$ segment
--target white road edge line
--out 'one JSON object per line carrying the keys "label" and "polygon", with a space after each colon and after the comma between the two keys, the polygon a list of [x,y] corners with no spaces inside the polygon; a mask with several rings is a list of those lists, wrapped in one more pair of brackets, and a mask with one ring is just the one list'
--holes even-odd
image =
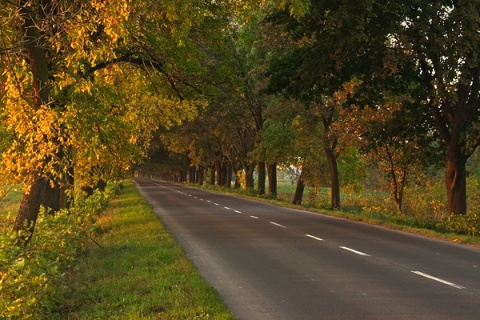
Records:
{"label": "white road edge line", "polygon": [[340,246],[340,248],[354,253],[360,255],[365,256],[369,256],[371,255],[355,250],[344,246]]}
{"label": "white road edge line", "polygon": [[324,239],[317,237],[314,236],[309,234],[305,234],[305,236],[319,241],[324,241]]}
{"label": "white road edge line", "polygon": [[451,282],[441,279],[419,271],[410,271],[413,273],[429,279],[445,284],[458,289],[465,289],[465,287],[461,286]]}
{"label": "white road edge line", "polygon": [[287,227],[272,221],[271,221],[268,223],[275,225],[279,227],[286,228],[287,228]]}

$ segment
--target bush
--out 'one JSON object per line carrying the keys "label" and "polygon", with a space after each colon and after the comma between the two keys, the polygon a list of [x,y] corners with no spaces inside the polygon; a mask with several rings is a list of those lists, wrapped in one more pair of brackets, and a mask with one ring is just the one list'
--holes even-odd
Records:
{"label": "bush", "polygon": [[74,208],[58,212],[53,216],[42,211],[39,215],[34,236],[26,248],[15,246],[15,241],[18,235],[13,232],[3,233],[0,238],[0,319],[46,319],[63,304],[66,289],[64,275],[78,254],[85,249],[96,230],[95,221],[95,216],[106,208],[112,189],[104,193],[97,192],[86,200],[78,200]]}
{"label": "bush", "polygon": [[474,213],[470,213],[465,215],[451,215],[447,218],[443,219],[437,223],[436,227],[439,231],[451,233],[463,234],[471,236],[480,236],[480,214]]}

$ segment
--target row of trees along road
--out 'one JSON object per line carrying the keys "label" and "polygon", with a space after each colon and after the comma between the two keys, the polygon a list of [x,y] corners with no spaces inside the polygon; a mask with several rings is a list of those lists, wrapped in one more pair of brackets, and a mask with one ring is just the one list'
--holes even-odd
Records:
{"label": "row of trees along road", "polygon": [[[446,171],[445,179],[449,213],[462,214],[467,212],[465,163],[479,144],[479,39],[479,4],[473,1],[406,1],[398,4],[387,1],[362,1],[353,3],[348,1],[316,1],[310,3],[307,13],[267,6],[250,13],[248,22],[240,27],[234,37],[235,50],[230,68],[236,77],[233,89],[220,103],[220,113],[210,110],[195,120],[198,127],[209,125],[215,134],[204,138],[214,138],[218,145],[205,154],[196,137],[185,149],[193,164],[209,166],[217,162],[226,163],[235,168],[243,168],[246,176],[246,187],[252,187],[248,179],[255,164],[287,162],[302,157],[306,168],[313,163],[314,154],[325,153],[331,178],[332,207],[340,208],[340,185],[337,158],[352,145],[364,153],[385,163],[392,183],[392,194],[398,208],[402,207],[403,187],[408,177],[429,166],[444,163]],[[312,150],[313,139],[298,137],[303,134],[320,136],[322,141]],[[263,170],[258,170],[260,193],[262,184]],[[198,154],[215,156],[197,158]],[[179,135],[188,134],[180,129]]]}
{"label": "row of trees along road", "polygon": [[[409,177],[433,164],[444,164],[449,213],[462,214],[467,213],[465,164],[480,142],[480,2],[469,0],[449,0],[433,2],[424,0],[306,1],[172,1],[123,0],[119,1],[22,0],[16,1],[0,0],[1,106],[2,185],[23,185],[25,191],[15,224],[15,229],[27,231],[21,241],[27,242],[32,233],[41,203],[55,210],[67,205],[65,194],[82,188],[88,194],[108,181],[120,178],[149,155],[149,162],[162,161],[154,167],[170,173],[179,170],[184,178],[188,169],[202,183],[206,167],[212,184],[230,185],[232,172],[241,172],[244,188],[254,188],[253,171],[258,172],[257,191],[276,194],[276,169],[278,164],[294,164],[301,161],[304,173],[314,172],[322,160],[329,167],[332,208],[340,208],[340,176],[338,158],[357,152],[384,163],[391,181],[393,198],[401,211],[404,184]],[[306,175],[299,179],[299,191],[308,179]]]}
{"label": "row of trees along road", "polygon": [[169,127],[190,119],[207,103],[206,96],[212,92],[208,87],[213,85],[206,73],[221,54],[223,33],[228,31],[231,15],[237,7],[235,3],[220,4],[214,1],[151,1],[133,0],[107,1],[35,0],[0,1],[0,13],[1,79],[2,185],[23,185],[25,190],[15,222],[15,230],[24,231],[18,241],[27,243],[33,233],[40,205],[56,209],[67,206],[64,195],[81,188],[88,194],[96,187],[101,187],[108,181],[121,178],[130,167],[141,160],[150,144],[152,134],[160,127]]}

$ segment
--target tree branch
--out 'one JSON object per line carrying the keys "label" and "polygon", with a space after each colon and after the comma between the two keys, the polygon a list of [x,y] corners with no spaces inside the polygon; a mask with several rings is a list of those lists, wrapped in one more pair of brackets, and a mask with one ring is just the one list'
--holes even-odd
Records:
{"label": "tree branch", "polygon": [[[94,72],[105,68],[111,65],[122,63],[128,63],[136,65],[146,70],[153,69],[159,72],[165,76],[170,86],[175,92],[178,97],[181,101],[185,100],[180,88],[178,87],[177,83],[177,79],[170,73],[166,71],[163,63],[157,58],[145,52],[137,52],[133,51],[114,59],[100,63],[88,69],[85,76],[92,76]],[[180,79],[180,83],[193,89],[198,93],[202,93],[202,91],[198,88],[187,81]]]}

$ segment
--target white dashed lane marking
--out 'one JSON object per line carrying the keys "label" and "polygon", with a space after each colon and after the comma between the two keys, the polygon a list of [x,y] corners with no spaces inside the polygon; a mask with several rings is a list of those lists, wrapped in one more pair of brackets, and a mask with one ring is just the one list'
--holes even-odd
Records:
{"label": "white dashed lane marking", "polygon": [[284,228],[288,228],[287,227],[278,223],[271,221],[269,223],[276,226]]}
{"label": "white dashed lane marking", "polygon": [[319,241],[324,241],[324,239],[317,237],[314,236],[309,234],[305,234],[305,236]]}
{"label": "white dashed lane marking", "polygon": [[371,255],[355,250],[344,246],[340,246],[340,248],[351,252],[362,256],[369,256]]}
{"label": "white dashed lane marking", "polygon": [[429,279],[442,283],[455,288],[460,289],[465,289],[465,287],[461,286],[451,282],[438,278],[422,272],[418,271],[410,271],[413,273]]}

